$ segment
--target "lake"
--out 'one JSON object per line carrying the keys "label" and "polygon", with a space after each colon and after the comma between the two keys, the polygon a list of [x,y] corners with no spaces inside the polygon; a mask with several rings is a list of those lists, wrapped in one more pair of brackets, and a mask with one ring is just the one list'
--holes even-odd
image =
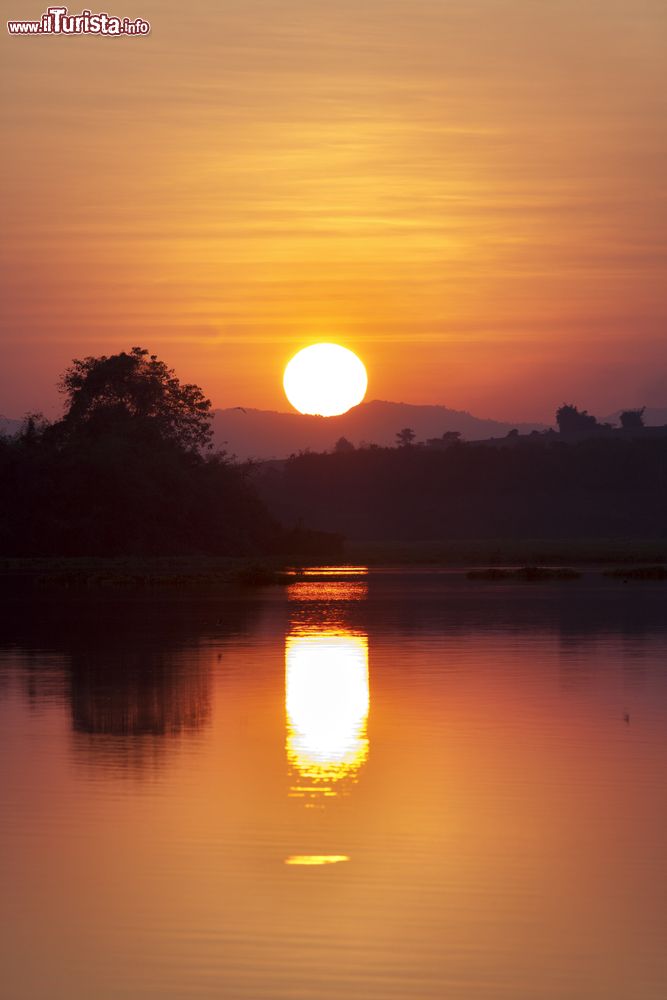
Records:
{"label": "lake", "polygon": [[0,631],[0,863],[2,867],[0,963],[3,999],[24,1000],[145,1000],[149,998],[281,1000],[665,1000],[667,983],[667,586],[649,583],[625,585],[588,573],[583,580],[557,584],[472,583],[461,573],[357,569],[296,578],[291,585],[231,594],[128,594],[5,596]]}

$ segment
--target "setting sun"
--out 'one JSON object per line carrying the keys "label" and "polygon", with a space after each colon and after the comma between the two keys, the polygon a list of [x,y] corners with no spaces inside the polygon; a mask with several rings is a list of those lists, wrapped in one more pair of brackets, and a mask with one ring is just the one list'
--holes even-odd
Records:
{"label": "setting sun", "polygon": [[284,372],[283,383],[286,396],[293,407],[303,414],[319,415],[328,417],[343,414],[363,400],[368,382],[365,366],[352,351],[332,343],[317,343],[301,350],[290,360]]}

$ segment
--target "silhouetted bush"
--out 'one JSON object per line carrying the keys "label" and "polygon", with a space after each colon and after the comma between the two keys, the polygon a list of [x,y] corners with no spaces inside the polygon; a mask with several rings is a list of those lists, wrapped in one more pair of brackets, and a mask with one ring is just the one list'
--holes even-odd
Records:
{"label": "silhouetted bush", "polygon": [[571,404],[564,404],[556,411],[556,418],[559,430],[563,434],[574,434],[587,431],[599,425],[596,419],[593,415],[588,414],[586,410],[579,411],[577,407]]}
{"label": "silhouetted bush", "polygon": [[639,430],[644,427],[644,421],[643,417],[645,406],[639,409],[621,411],[620,418],[621,427],[625,430]]}

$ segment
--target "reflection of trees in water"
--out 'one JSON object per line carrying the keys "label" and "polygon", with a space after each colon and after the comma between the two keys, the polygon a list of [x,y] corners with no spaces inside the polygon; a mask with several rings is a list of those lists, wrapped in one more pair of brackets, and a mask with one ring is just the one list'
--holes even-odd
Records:
{"label": "reflection of trees in water", "polygon": [[70,675],[70,695],[72,724],[75,731],[93,734],[132,735],[175,735],[184,730],[196,730],[207,721],[210,713],[209,666],[202,666],[195,655],[165,653],[161,650],[130,648],[114,653],[102,649],[92,658],[73,658]]}
{"label": "reflection of trees in water", "polygon": [[159,767],[168,755],[179,747],[209,721],[211,709],[209,661],[199,656],[196,650],[168,650],[136,645],[113,649],[97,650],[94,656],[75,656],[72,661],[70,675],[70,705],[75,753],[83,762],[116,770],[143,771]]}
{"label": "reflection of trees in water", "polygon": [[246,632],[256,604],[208,600],[144,598],[136,595],[127,598],[51,599],[16,603],[13,616],[0,627],[0,645],[13,645],[20,651],[21,682],[31,704],[68,702],[76,755],[96,768],[101,765],[119,770],[139,770],[158,764],[170,750],[176,749],[208,723],[211,713],[210,668],[212,653],[206,653],[206,646],[217,639]]}

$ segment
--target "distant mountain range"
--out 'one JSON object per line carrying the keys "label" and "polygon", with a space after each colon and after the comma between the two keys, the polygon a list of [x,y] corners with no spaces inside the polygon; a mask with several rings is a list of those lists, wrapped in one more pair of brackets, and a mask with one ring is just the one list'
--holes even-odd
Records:
{"label": "distant mountain range", "polygon": [[[331,451],[342,436],[356,446],[366,443],[384,446],[394,445],[398,431],[406,427],[412,428],[418,441],[440,437],[447,431],[459,431],[463,439],[474,440],[505,436],[514,427],[524,434],[534,430],[546,430],[546,425],[538,423],[512,423],[480,418],[467,412],[436,405],[417,405],[376,400],[359,405],[341,416],[327,418],[301,415],[295,412],[283,412],[236,408],[214,410],[214,445],[241,459],[281,459],[304,450]],[[647,408],[644,415],[645,424],[657,426],[667,424],[667,408]],[[22,421],[0,416],[0,433],[12,434],[20,429]],[[621,410],[601,419],[617,425]]]}
{"label": "distant mountain range", "polygon": [[214,411],[214,432],[216,445],[241,459],[252,458],[262,459],[283,458],[303,450],[322,451],[332,450],[339,439],[344,437],[356,446],[366,443],[386,446],[395,444],[397,431],[409,426],[415,433],[417,441],[440,437],[447,431],[459,431],[463,438],[471,440],[506,435],[514,426],[522,433],[546,429],[545,425],[537,423],[508,423],[475,417],[468,412],[453,410],[443,406],[428,406],[380,401],[372,401],[360,405],[340,416],[327,418],[290,413],[238,408]]}

